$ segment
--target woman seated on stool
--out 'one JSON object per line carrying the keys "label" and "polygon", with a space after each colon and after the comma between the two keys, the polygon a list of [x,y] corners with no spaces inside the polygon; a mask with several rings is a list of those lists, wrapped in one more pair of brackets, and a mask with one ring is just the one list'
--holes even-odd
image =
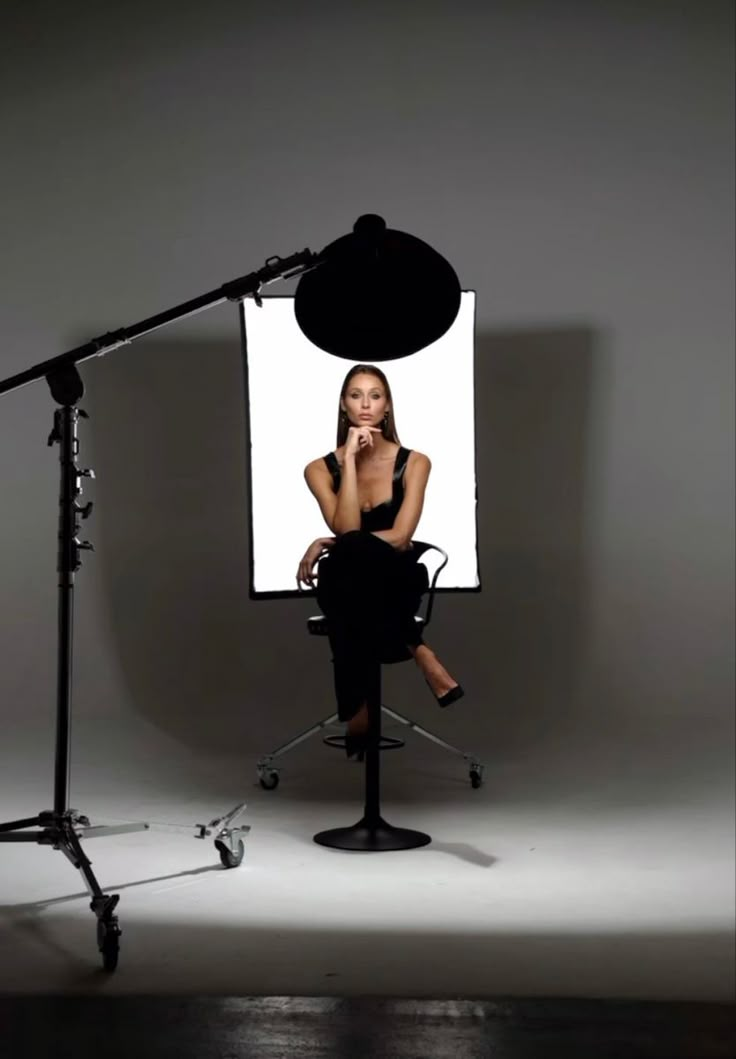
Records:
{"label": "woman seated on stool", "polygon": [[420,519],[431,463],[425,454],[402,447],[396,431],[390,387],[384,372],[372,365],[356,365],[347,374],[340,393],[336,450],[307,464],[303,475],[335,537],[318,538],[309,546],[298,567],[297,584],[317,585],[317,601],[328,622],[328,634],[333,654],[335,688],[339,719],[347,722],[346,747],[348,757],[365,749],[368,726],[368,680],[376,670],[376,662],[394,662],[413,656],[440,706],[447,706],[464,693],[423,639],[414,617],[422,595],[428,587],[427,569],[413,556],[411,538]]}

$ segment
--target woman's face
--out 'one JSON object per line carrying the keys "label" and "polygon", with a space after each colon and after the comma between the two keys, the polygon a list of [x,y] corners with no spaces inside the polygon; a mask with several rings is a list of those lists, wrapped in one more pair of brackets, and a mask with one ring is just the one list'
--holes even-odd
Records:
{"label": "woman's face", "polygon": [[351,378],[343,400],[343,407],[347,414],[350,425],[358,426],[363,425],[379,426],[388,407],[384,386],[375,375],[360,373]]}

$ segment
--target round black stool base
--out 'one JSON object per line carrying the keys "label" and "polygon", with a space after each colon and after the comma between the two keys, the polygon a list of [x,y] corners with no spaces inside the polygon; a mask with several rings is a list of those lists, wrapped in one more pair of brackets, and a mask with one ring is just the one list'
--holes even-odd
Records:
{"label": "round black stool base", "polygon": [[313,839],[315,843],[332,848],[357,851],[386,851],[410,849],[428,845],[431,841],[431,836],[416,830],[393,827],[379,817],[377,823],[368,823],[365,817],[353,826],[327,830],[317,833]]}

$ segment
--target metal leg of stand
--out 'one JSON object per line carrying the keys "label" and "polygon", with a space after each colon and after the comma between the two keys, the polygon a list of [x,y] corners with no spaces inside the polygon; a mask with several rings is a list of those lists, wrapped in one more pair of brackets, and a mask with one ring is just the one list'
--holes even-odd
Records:
{"label": "metal leg of stand", "polygon": [[264,789],[271,790],[278,786],[279,778],[279,769],[273,766],[273,760],[288,752],[296,746],[339,720],[337,712],[318,722],[295,737],[259,759],[256,766],[260,784]]}
{"label": "metal leg of stand", "polygon": [[[258,760],[256,767],[260,785],[267,790],[274,790],[279,784],[279,769],[273,765],[274,760],[283,755],[307,739],[338,721],[338,714],[334,713],[328,717],[320,721]],[[398,712],[382,704],[381,711],[391,718],[444,749],[462,758],[468,763],[471,785],[475,788],[481,787],[484,777],[485,767],[475,755],[467,753],[452,745]]]}
{"label": "metal leg of stand", "polygon": [[99,885],[91,867],[91,862],[84,852],[73,826],[70,822],[63,830],[63,836],[55,846],[61,850],[69,860],[80,872],[92,898],[90,907],[97,917],[97,940],[98,948],[102,956],[104,970],[113,971],[118,964],[119,938],[122,933],[115,910],[120,898],[118,894],[105,894]]}
{"label": "metal leg of stand", "polygon": [[[3,834],[30,827],[37,826],[39,821],[39,816],[34,817],[0,823],[0,841],[16,841],[16,839],[11,837],[4,838]],[[26,841],[36,841],[35,833],[34,835],[29,835],[27,839],[20,838],[17,840]]]}
{"label": "metal leg of stand", "polygon": [[411,729],[419,735],[433,742],[447,751],[463,758],[469,765],[469,772],[472,785],[475,789],[481,785],[484,777],[485,767],[476,756],[466,753],[442,739],[403,715],[382,704],[382,711],[388,716]]}
{"label": "metal leg of stand", "polygon": [[[43,811],[35,817],[0,824],[0,843],[32,842],[52,847],[61,851],[82,876],[86,888],[92,899],[90,905],[97,918],[97,944],[102,957],[104,970],[111,971],[117,968],[121,930],[115,910],[120,898],[118,894],[106,894],[100,886],[92,870],[91,864],[82,847],[80,838],[147,830],[147,823],[129,824],[107,827],[90,827],[89,819],[72,808],[60,814],[53,810]],[[34,827],[39,830],[24,830]]]}

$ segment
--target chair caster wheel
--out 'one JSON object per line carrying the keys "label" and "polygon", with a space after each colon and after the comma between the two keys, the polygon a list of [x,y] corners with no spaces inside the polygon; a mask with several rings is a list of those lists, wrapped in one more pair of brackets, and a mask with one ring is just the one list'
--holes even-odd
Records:
{"label": "chair caster wheel", "polygon": [[266,790],[273,790],[279,785],[279,775],[278,771],[273,770],[260,775],[259,780],[261,787]]}
{"label": "chair caster wheel", "polygon": [[222,865],[226,868],[233,868],[239,866],[242,862],[244,855],[244,844],[242,839],[239,839],[235,851],[231,850],[222,840],[215,840],[215,846],[218,851]]}

